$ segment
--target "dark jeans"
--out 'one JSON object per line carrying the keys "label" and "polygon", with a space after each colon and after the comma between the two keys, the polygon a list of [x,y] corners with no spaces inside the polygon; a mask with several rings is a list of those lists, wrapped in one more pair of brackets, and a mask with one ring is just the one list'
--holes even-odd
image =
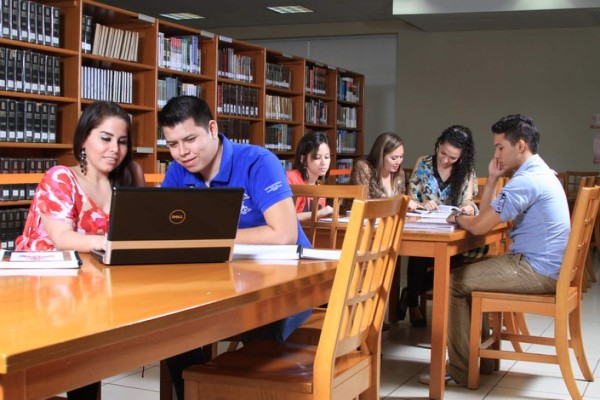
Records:
{"label": "dark jeans", "polygon": [[407,268],[407,306],[411,308],[415,308],[419,306],[419,296],[426,291],[433,287],[433,270],[427,271],[434,266],[434,261],[432,258],[424,257],[409,257]]}
{"label": "dark jeans", "polygon": [[[313,309],[311,309],[274,322],[270,324],[248,331],[239,335],[242,342],[246,343],[252,340],[264,340],[285,341],[289,335],[311,315]],[[193,365],[200,364],[206,362],[206,358],[201,348],[199,348],[169,358],[165,360],[169,371],[178,400],[184,400],[184,382],[182,376],[183,370]]]}

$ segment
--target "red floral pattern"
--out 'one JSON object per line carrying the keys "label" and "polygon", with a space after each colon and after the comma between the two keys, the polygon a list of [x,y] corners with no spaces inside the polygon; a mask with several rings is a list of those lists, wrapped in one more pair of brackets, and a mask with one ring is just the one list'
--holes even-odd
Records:
{"label": "red floral pattern", "polygon": [[63,166],[56,166],[47,171],[37,188],[31,205],[23,232],[16,240],[16,249],[23,251],[41,251],[54,250],[55,247],[44,228],[41,219],[41,214],[53,219],[70,223],[75,231],[82,234],[103,235],[107,232],[109,215],[96,205],[84,192],[77,180],[75,174],[70,168]]}

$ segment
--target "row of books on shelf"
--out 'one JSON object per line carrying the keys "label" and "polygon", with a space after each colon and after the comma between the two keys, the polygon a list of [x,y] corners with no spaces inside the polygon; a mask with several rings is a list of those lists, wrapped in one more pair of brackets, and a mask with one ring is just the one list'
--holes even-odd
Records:
{"label": "row of books on shelf", "polygon": [[337,124],[342,127],[349,128],[357,128],[358,118],[358,112],[357,108],[353,107],[348,107],[338,106],[337,119]]}
{"label": "row of books on shelf", "polygon": [[0,142],[27,142],[56,143],[57,139],[57,103],[36,102],[29,100],[19,100],[4,98],[0,98]]}
{"label": "row of books on shelf", "polygon": [[201,74],[201,53],[199,50],[199,37],[195,35],[183,36],[165,37],[164,32],[159,32],[158,45],[158,64],[159,68],[164,68],[197,74]]}
{"label": "row of books on shelf", "polygon": [[337,132],[336,148],[336,152],[342,154],[352,154],[356,153],[357,149],[357,143],[359,134],[355,131],[350,131],[342,129],[338,129]]}
{"label": "row of books on shelf", "polygon": [[217,86],[217,113],[219,114],[236,115],[248,117],[258,117],[259,113],[258,105],[259,93],[258,88],[225,83],[219,83]]}
{"label": "row of books on shelf", "polygon": [[328,119],[328,104],[321,100],[310,99],[305,102],[305,122],[308,123],[320,125],[327,125]]}
{"label": "row of books on shelf", "polygon": [[305,70],[305,89],[307,93],[316,95],[325,96],[327,95],[327,69],[324,67],[312,66],[308,66]]}
{"label": "row of books on shelf", "polygon": [[0,202],[29,200],[33,199],[38,184],[2,184],[0,187]]}
{"label": "row of books on shelf", "polygon": [[235,143],[250,144],[251,132],[251,125],[249,121],[226,118],[220,118],[216,121],[218,122],[219,131],[225,135],[228,139]]}
{"label": "row of books on shelf", "polygon": [[293,168],[293,163],[291,160],[285,159],[280,159],[280,162],[285,171],[291,171]]}
{"label": "row of books on shelf", "polygon": [[28,213],[28,208],[12,208],[10,209],[4,209],[0,210],[0,244],[2,249],[11,250],[15,248],[15,239],[22,233]]}
{"label": "row of books on shelf", "polygon": [[290,89],[291,85],[292,75],[289,66],[270,63],[267,63],[266,68],[266,85],[269,86],[286,89]]}
{"label": "row of books on shelf", "polygon": [[93,36],[93,40],[91,54],[121,60],[134,62],[138,62],[138,54],[139,32],[120,29],[96,23]]}
{"label": "row of books on shelf", "polygon": [[58,96],[61,94],[61,71],[60,58],[33,51],[20,49],[13,49],[4,47],[0,47],[0,90]]}
{"label": "row of books on shelf", "polygon": [[60,10],[59,8],[33,1],[21,0],[2,0],[2,5],[0,9],[0,27],[1,37],[9,39],[33,43],[46,46],[61,47],[60,37],[61,27]]}
{"label": "row of books on shelf", "polygon": [[129,104],[133,103],[133,74],[130,72],[115,70],[105,69],[87,66],[82,66],[82,76],[81,95],[82,99],[106,101],[111,101],[119,103],[125,103]]}
{"label": "row of books on shelf", "polygon": [[293,118],[293,105],[292,98],[270,95],[266,94],[265,111],[265,117],[268,119],[282,120],[291,121]]}
{"label": "row of books on shelf", "polygon": [[338,76],[338,100],[349,102],[356,102],[356,103],[360,101],[360,82],[351,77],[343,76]]}
{"label": "row of books on shelf", "polygon": [[218,62],[218,77],[228,79],[236,80],[251,83],[255,81],[255,70],[254,59],[250,56],[240,54],[236,54],[235,49],[226,47],[219,49]]}
{"label": "row of books on shelf", "polygon": [[199,97],[202,97],[202,87],[200,84],[196,84],[181,82],[180,78],[173,78],[167,77],[164,79],[158,79],[157,83],[158,95],[158,106],[163,108],[171,98],[183,95],[187,95]]}
{"label": "row of books on shelf", "polygon": [[[342,158],[336,160],[336,169],[352,169],[354,160],[350,158]],[[350,176],[348,175],[340,175],[336,177],[336,183],[341,184],[349,184],[350,182]]]}
{"label": "row of books on shelf", "polygon": [[168,168],[173,161],[171,160],[157,160],[157,165],[156,172],[160,174],[165,174]]}
{"label": "row of books on shelf", "polygon": [[39,158],[7,157],[0,157],[0,174],[15,173],[43,173],[57,164],[58,160],[54,158]]}
{"label": "row of books on shelf", "polygon": [[271,124],[267,126],[265,132],[265,148],[275,151],[291,151],[292,147],[293,140],[293,134],[294,128],[286,124]]}

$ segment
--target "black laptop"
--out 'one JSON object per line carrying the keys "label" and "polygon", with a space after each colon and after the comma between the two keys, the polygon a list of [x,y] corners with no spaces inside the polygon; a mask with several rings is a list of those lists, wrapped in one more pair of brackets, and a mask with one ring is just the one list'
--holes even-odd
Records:
{"label": "black laptop", "polygon": [[92,255],[107,265],[124,264],[190,263],[207,262],[221,262],[230,260],[237,229],[244,192],[242,188],[114,188],[112,199],[106,251],[92,251]]}

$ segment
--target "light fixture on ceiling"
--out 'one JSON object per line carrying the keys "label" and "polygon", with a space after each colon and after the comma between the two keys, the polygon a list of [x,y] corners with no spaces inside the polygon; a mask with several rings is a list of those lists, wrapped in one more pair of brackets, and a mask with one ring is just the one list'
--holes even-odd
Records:
{"label": "light fixture on ceiling", "polygon": [[277,6],[267,7],[267,10],[268,9],[275,12],[283,14],[298,13],[307,13],[314,12],[314,10],[309,9],[303,6],[297,5],[295,6]]}
{"label": "light fixture on ceiling", "polygon": [[169,18],[175,20],[182,20],[199,19],[203,19],[206,17],[190,13],[167,13],[163,14],[159,14],[163,17]]}

